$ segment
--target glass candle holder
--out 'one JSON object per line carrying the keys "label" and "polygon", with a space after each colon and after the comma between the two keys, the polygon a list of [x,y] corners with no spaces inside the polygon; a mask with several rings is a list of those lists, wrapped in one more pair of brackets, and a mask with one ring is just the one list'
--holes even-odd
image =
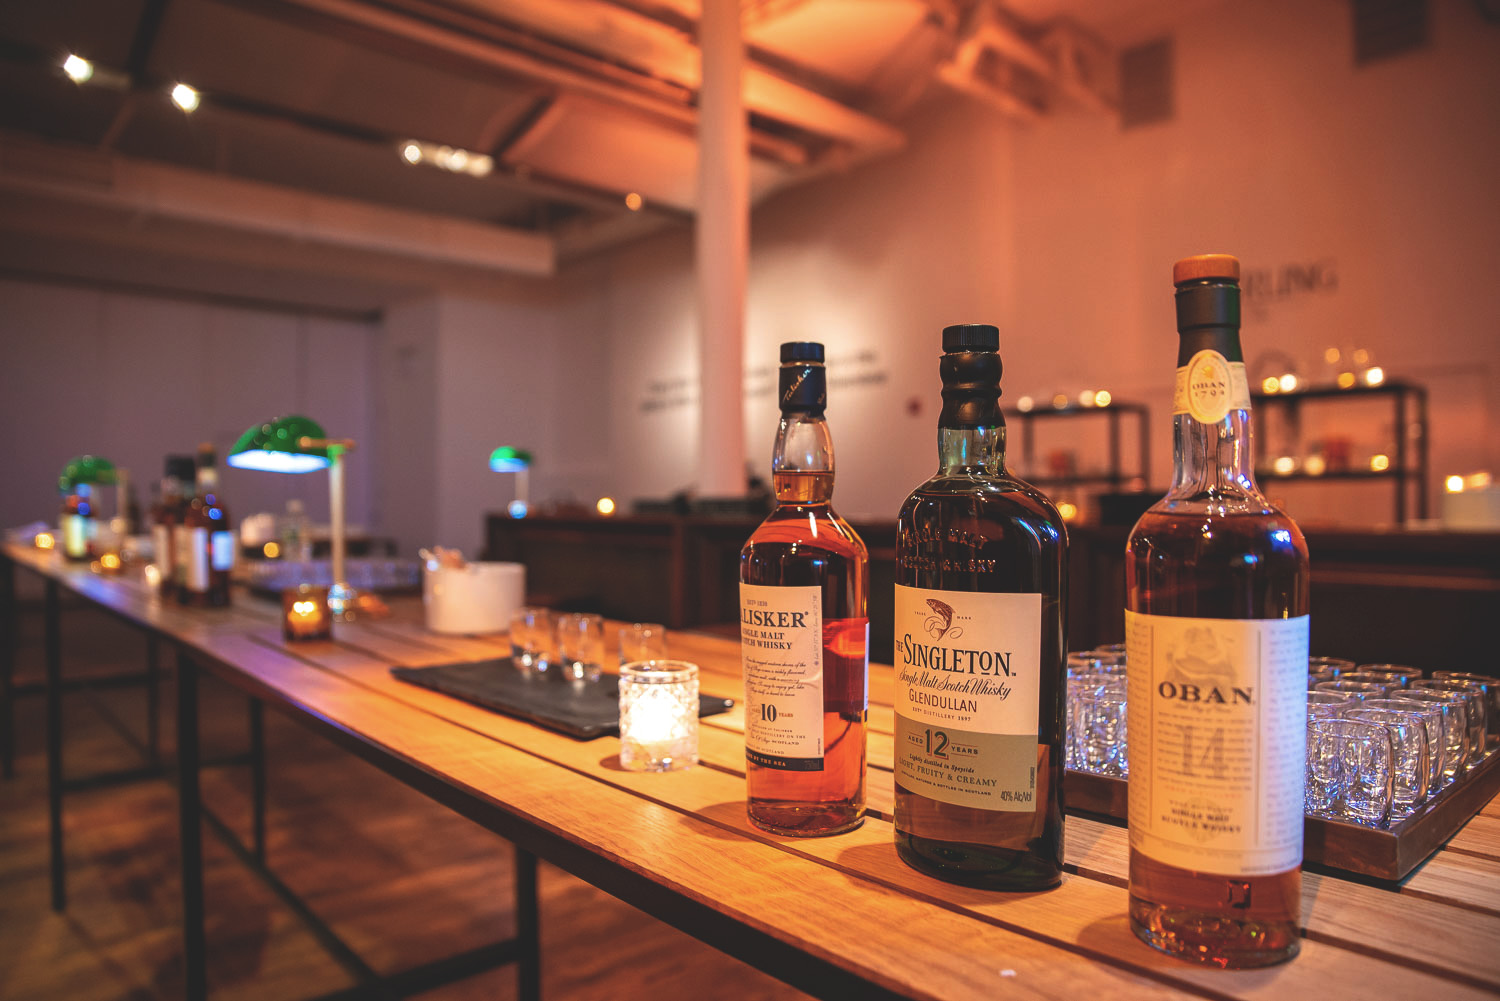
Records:
{"label": "glass candle holder", "polygon": [[624,769],[634,771],[668,771],[688,768],[698,762],[699,715],[698,665],[689,662],[673,660],[632,661],[621,666],[619,677],[621,764]]}
{"label": "glass candle holder", "polygon": [[331,638],[333,617],[328,602],[329,588],[302,584],[296,587],[284,589],[282,593],[282,619],[284,639],[289,642],[317,640],[325,640]]}

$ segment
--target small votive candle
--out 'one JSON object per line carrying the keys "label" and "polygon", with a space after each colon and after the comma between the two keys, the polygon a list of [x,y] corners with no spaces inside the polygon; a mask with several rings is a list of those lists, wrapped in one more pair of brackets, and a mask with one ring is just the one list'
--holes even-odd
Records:
{"label": "small votive candle", "polygon": [[332,616],[328,601],[329,588],[303,584],[293,588],[284,589],[282,593],[284,639],[289,642],[330,639],[332,632]]}
{"label": "small votive candle", "polygon": [[624,769],[635,771],[668,771],[689,768],[698,761],[699,716],[699,685],[697,664],[677,660],[648,660],[626,663],[620,668],[619,683],[621,764]]}

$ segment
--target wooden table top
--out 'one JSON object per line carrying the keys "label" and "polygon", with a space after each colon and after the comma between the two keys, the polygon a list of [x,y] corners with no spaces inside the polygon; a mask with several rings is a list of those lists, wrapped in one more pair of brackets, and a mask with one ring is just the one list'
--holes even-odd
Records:
{"label": "wooden table top", "polygon": [[[280,636],[279,607],[239,593],[230,609],[193,609],[160,602],[136,576],[100,577],[53,554],[6,543],[4,554],[106,609],[181,644],[205,667],[291,713],[307,715],[443,785],[444,801],[480,804],[634,879],[654,900],[675,899],[745,934],[751,944],[737,951],[719,932],[700,936],[778,976],[787,956],[803,957],[864,983],[870,995],[889,993],[914,998],[1316,998],[1463,998],[1500,995],[1500,803],[1492,802],[1396,890],[1304,872],[1302,952],[1289,964],[1260,971],[1224,972],[1176,961],[1140,944],[1127,928],[1126,830],[1077,816],[1065,822],[1067,874],[1060,889],[1038,894],[1004,894],[955,886],[917,873],[897,859],[892,833],[892,669],[872,664],[868,820],[857,831],[822,839],[784,839],[752,828],[744,813],[743,720],[739,710],[702,720],[699,767],[670,774],[621,771],[616,737],[581,742],[392,678],[392,665],[419,666],[508,655],[504,635],[441,637],[422,628],[419,602],[397,603],[392,618],[337,626],[334,641],[286,645]],[[739,643],[719,637],[677,631],[669,636],[669,653],[699,663],[704,692],[741,698]]]}

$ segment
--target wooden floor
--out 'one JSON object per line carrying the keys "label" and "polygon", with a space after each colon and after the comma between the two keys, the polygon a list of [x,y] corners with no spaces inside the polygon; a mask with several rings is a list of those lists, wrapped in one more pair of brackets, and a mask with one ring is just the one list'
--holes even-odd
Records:
{"label": "wooden floor", "polygon": [[[393,972],[508,937],[512,933],[510,845],[275,714],[266,713],[269,791],[267,856],[273,869],[377,971]],[[182,995],[175,797],[163,779],[69,795],[66,805],[69,907],[63,916],[49,910],[43,703],[36,695],[19,703],[17,778],[0,782],[0,998],[15,1001],[178,998]],[[541,874],[544,997],[551,1001],[731,998],[778,1000],[805,996],[545,864]],[[353,983],[298,920],[215,837],[205,835],[210,991],[215,1001],[309,999]],[[81,775],[133,765],[140,757],[98,710],[102,705],[143,735],[145,696],[139,689],[69,695],[65,709],[66,772]],[[143,666],[145,641],[137,632],[96,610],[69,607],[63,619],[66,676]],[[243,697],[206,679],[203,694],[205,756],[232,754],[246,747],[246,704]],[[247,777],[242,768],[226,768],[204,777],[204,800],[242,832],[248,829]],[[419,996],[432,1001],[514,998],[514,972],[505,967]],[[41,677],[39,615],[23,613],[18,681]],[[162,691],[163,742],[170,761],[172,712],[169,678]]]}

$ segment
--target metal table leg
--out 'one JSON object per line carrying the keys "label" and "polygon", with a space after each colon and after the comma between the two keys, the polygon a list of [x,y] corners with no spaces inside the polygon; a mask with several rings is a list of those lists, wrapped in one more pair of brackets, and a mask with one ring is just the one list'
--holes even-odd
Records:
{"label": "metal table leg", "polygon": [[266,859],[265,836],[265,807],[266,781],[264,747],[263,704],[252,696],[249,700],[249,726],[252,814],[252,852],[256,861],[264,867]]}
{"label": "metal table leg", "polygon": [[204,913],[201,804],[199,781],[199,753],[197,669],[189,656],[179,650],[177,658],[176,707],[181,882],[183,906],[183,938],[185,973],[185,995],[189,1001],[204,1001],[207,994]]}
{"label": "metal table leg", "polygon": [[66,905],[62,799],[63,795],[61,645],[60,630],[60,600],[58,583],[49,578],[45,585],[44,623],[46,674],[47,764],[48,781],[51,906],[54,911],[61,912]]}
{"label": "metal table leg", "polygon": [[518,998],[522,1001],[539,1001],[541,994],[541,969],[539,912],[537,886],[537,857],[516,845],[514,855],[515,907],[517,931],[516,937],[519,954],[517,965]]}
{"label": "metal table leg", "polygon": [[160,697],[159,640],[156,632],[148,632],[146,639],[146,694],[147,698],[146,715],[148,761],[154,766],[160,766]]}
{"label": "metal table leg", "polygon": [[14,778],[15,738],[15,725],[13,679],[15,655],[19,645],[15,604],[15,563],[6,556],[0,554],[0,633],[0,697],[0,749],[0,771],[6,779]]}

